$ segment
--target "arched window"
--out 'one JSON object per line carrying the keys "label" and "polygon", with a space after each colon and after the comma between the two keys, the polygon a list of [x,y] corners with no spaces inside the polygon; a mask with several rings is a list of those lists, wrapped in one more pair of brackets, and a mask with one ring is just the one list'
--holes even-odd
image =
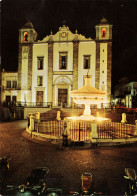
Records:
{"label": "arched window", "polygon": [[24,42],[27,42],[28,40],[28,32],[24,32]]}
{"label": "arched window", "polygon": [[102,28],[102,37],[105,38],[106,36],[106,28]]}

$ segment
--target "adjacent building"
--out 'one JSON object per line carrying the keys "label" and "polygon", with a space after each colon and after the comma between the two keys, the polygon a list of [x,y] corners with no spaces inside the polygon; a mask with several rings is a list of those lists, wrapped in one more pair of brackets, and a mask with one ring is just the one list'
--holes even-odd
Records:
{"label": "adjacent building", "polygon": [[79,32],[72,33],[67,26],[63,25],[56,34],[51,33],[51,34],[46,36],[43,40],[37,40],[37,34],[31,22],[27,22],[19,31],[19,43],[18,66],[18,71],[13,73],[2,71],[2,93],[1,97],[2,101],[11,102],[18,102],[28,104],[33,103],[33,105],[37,104],[42,106],[43,104],[52,103],[53,106],[58,106],[62,104],[64,106],[72,106],[72,101],[69,91],[82,87],[84,84],[84,76],[89,70],[89,74],[92,75],[92,85],[98,89],[106,91],[106,96],[104,102],[105,104],[109,104],[111,100],[111,78],[112,56],[112,25],[109,24],[105,18],[103,18],[98,25],[95,26],[96,35],[96,39],[87,38],[83,35],[77,33]]}
{"label": "adjacent building", "polygon": [[114,98],[113,100],[115,105],[117,106],[124,107],[122,106],[129,108],[137,108],[137,82],[134,81],[130,82],[129,82],[128,78],[121,78],[121,80],[119,80],[119,84],[115,86],[114,93]]}

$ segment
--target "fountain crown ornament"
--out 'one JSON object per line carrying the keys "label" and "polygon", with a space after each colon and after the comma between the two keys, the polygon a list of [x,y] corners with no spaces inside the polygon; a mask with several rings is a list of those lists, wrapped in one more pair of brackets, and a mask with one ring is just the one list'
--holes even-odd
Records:
{"label": "fountain crown ornament", "polygon": [[87,75],[84,76],[85,85],[91,85],[91,80],[92,76],[90,74],[89,76],[89,71],[88,69]]}

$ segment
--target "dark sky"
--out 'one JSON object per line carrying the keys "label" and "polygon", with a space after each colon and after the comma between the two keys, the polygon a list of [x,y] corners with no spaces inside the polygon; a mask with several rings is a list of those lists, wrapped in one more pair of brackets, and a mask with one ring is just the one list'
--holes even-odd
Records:
{"label": "dark sky", "polygon": [[1,5],[1,39],[2,45],[1,49],[2,61],[2,67],[7,71],[16,71],[18,64],[18,29],[21,28],[29,19],[33,24],[35,29],[38,33],[38,39],[42,39],[51,32],[52,29],[54,35],[58,31],[59,27],[65,23],[70,29],[74,33],[77,28],[78,33],[85,35],[87,37],[95,38],[95,25],[99,23],[99,22],[102,17],[106,17],[109,22],[113,25],[113,45],[112,52],[113,56],[112,61],[112,85],[116,84],[119,78],[136,74],[137,79],[137,1],[123,1],[109,0],[105,1],[91,0],[2,0]]}

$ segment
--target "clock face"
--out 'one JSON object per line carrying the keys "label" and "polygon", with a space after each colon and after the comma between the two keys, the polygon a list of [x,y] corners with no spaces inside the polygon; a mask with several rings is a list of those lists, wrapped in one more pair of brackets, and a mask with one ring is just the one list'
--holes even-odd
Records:
{"label": "clock face", "polygon": [[63,31],[61,35],[63,39],[64,38],[66,37],[66,33],[64,32]]}

